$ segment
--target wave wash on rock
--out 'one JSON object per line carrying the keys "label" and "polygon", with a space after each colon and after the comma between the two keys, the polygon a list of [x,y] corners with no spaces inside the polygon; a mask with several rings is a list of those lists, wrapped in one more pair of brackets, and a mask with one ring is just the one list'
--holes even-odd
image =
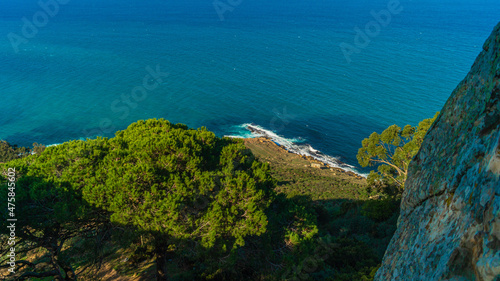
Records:
{"label": "wave wash on rock", "polygon": [[500,110],[500,24],[498,24],[483,46],[483,50],[476,60],[469,73],[454,91],[442,110],[440,115],[426,136],[419,152],[412,161],[401,205],[401,212],[398,223],[398,228],[385,254],[382,265],[374,280],[500,280]]}

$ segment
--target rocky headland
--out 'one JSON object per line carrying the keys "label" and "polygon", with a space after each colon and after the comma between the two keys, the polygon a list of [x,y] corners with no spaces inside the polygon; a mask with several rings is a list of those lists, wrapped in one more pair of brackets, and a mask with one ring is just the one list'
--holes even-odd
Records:
{"label": "rocky headland", "polygon": [[440,115],[427,134],[419,152],[411,163],[401,205],[401,211],[396,232],[387,250],[381,267],[378,271],[375,280],[472,280],[491,281],[500,280],[500,80],[500,24],[498,24],[483,46],[483,50],[474,63],[469,73],[453,92],[442,110]]}

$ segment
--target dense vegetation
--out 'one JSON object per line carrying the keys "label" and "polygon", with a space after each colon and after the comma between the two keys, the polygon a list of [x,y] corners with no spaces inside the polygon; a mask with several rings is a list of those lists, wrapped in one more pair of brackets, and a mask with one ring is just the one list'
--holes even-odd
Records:
{"label": "dense vegetation", "polygon": [[2,163],[17,159],[24,157],[33,153],[35,154],[39,154],[43,152],[46,146],[36,143],[33,144],[33,148],[19,147],[16,145],[12,145],[7,142],[8,141],[0,140],[0,163]]}
{"label": "dense vegetation", "polygon": [[[8,168],[16,168],[16,253],[18,260],[16,278],[22,280],[35,277],[51,280],[95,280],[102,268],[113,263],[113,269],[123,275],[142,276],[147,279],[170,280],[371,280],[394,231],[400,203],[394,198],[372,199],[382,196],[359,180],[335,179],[330,171],[318,171],[318,176],[302,165],[292,168],[265,160],[265,155],[252,153],[240,140],[220,138],[203,128],[195,130],[163,120],[148,120],[134,123],[111,139],[101,138],[68,142],[0,165],[2,176],[0,200],[7,202],[8,189],[6,182]],[[8,236],[1,235],[2,249],[7,249]],[[6,224],[7,210],[1,208],[2,223]],[[3,266],[7,252],[2,252],[1,260]]]}

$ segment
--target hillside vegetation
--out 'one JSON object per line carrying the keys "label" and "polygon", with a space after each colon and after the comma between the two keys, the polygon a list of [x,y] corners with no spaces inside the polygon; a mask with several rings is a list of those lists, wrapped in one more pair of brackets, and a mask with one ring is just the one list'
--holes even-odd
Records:
{"label": "hillside vegetation", "polygon": [[[0,165],[3,177],[0,196],[3,203],[15,192],[16,242],[16,274],[6,277],[10,279],[55,280],[217,280],[371,280],[396,227],[399,202],[367,187],[365,180],[337,169],[311,167],[311,160],[287,152],[268,140],[258,139],[245,141],[218,137],[203,128],[195,130],[163,120],[151,120],[136,122],[112,138],[68,142]],[[14,190],[9,190],[9,168],[16,170]],[[2,207],[2,223],[6,224],[10,211]],[[8,249],[9,236],[2,234],[2,249]],[[7,250],[2,253],[2,265],[6,264]],[[2,275],[7,276],[7,266],[3,266]]]}

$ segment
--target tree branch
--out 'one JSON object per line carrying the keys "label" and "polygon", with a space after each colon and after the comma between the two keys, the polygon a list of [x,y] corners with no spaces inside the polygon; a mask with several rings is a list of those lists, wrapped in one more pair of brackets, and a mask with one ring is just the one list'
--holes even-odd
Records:
{"label": "tree branch", "polygon": [[51,270],[53,271],[48,271],[40,273],[34,272],[27,272],[23,274],[18,278],[15,280],[24,280],[33,277],[39,277],[37,278],[43,277],[47,277],[60,276],[59,271],[55,270]]}
{"label": "tree branch", "polygon": [[386,160],[373,159],[369,160],[375,162],[385,164],[394,168],[395,168],[399,175],[403,175],[406,176],[406,172],[405,172],[402,170],[397,166]]}

